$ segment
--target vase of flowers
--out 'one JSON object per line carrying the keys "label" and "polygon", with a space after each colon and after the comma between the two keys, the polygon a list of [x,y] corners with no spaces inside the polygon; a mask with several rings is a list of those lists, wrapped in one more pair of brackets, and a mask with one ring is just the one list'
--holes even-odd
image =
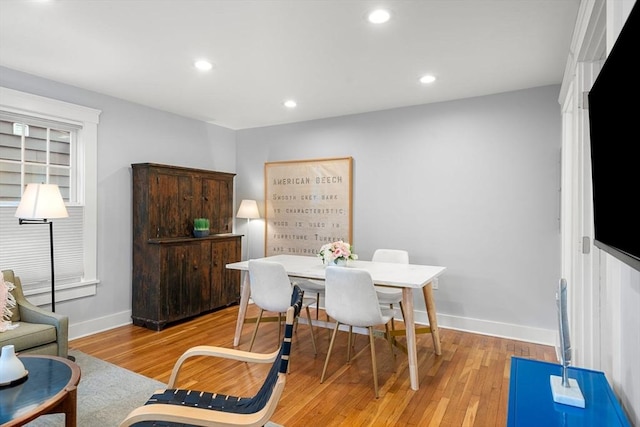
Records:
{"label": "vase of flowers", "polygon": [[349,243],[342,241],[338,241],[323,245],[320,249],[318,255],[322,260],[324,265],[333,265],[346,266],[348,260],[355,260],[359,257],[353,252],[353,248]]}

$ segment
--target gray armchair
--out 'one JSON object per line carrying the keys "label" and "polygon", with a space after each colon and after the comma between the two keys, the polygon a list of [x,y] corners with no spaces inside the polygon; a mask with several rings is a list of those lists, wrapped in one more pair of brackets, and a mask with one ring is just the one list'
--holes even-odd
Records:
{"label": "gray armchair", "polygon": [[30,303],[24,296],[19,277],[14,275],[13,270],[3,270],[4,280],[15,284],[15,289],[11,292],[16,301],[16,306],[13,310],[11,322],[20,324],[18,328],[0,332],[0,347],[7,345],[14,345],[16,353],[27,353],[59,356],[66,358],[68,354],[68,317],[45,310]]}

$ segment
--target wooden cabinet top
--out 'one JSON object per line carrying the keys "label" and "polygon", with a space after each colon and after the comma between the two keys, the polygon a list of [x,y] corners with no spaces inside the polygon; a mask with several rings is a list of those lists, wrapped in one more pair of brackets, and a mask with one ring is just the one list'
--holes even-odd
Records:
{"label": "wooden cabinet top", "polygon": [[243,236],[242,234],[224,233],[218,234],[212,234],[208,236],[195,238],[196,237],[181,237],[159,238],[152,238],[147,241],[147,243],[152,244],[174,244],[192,242],[197,242],[207,240],[215,240],[234,239],[239,238]]}
{"label": "wooden cabinet top", "polygon": [[135,169],[141,169],[145,168],[150,169],[157,169],[172,170],[177,173],[184,172],[198,173],[205,174],[213,174],[222,175],[230,177],[234,177],[236,175],[235,173],[215,171],[210,170],[187,167],[180,166],[159,164],[153,163],[135,163],[130,166]]}

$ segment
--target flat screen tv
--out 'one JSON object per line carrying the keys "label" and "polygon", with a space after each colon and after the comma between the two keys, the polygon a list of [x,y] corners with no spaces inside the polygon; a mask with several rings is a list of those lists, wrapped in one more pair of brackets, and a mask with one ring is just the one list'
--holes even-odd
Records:
{"label": "flat screen tv", "polygon": [[640,50],[640,2],[636,2],[625,23],[588,96],[588,110],[590,134],[595,235],[594,244],[640,272],[640,74],[636,64]]}

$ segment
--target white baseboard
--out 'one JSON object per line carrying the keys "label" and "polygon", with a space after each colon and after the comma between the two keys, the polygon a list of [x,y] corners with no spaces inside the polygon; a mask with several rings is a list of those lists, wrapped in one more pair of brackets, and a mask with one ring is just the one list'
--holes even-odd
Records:
{"label": "white baseboard", "polygon": [[[439,327],[446,329],[451,329],[480,334],[552,346],[556,346],[557,336],[557,331],[551,330],[470,318],[439,314],[437,314]],[[130,310],[83,322],[70,324],[69,329],[69,339],[72,340],[132,323]],[[426,312],[415,310],[415,323],[420,324],[429,324]]]}
{"label": "white baseboard", "polygon": [[69,340],[80,338],[115,328],[120,326],[127,325],[132,323],[131,314],[131,310],[127,310],[121,312],[83,322],[75,323],[70,323],[69,328]]}
{"label": "white baseboard", "polygon": [[[555,346],[557,334],[557,330],[551,330],[484,320],[480,319],[467,318],[442,314],[437,314],[439,328],[452,329],[461,331],[522,341],[552,346]],[[415,323],[428,324],[427,312],[415,311]]]}

